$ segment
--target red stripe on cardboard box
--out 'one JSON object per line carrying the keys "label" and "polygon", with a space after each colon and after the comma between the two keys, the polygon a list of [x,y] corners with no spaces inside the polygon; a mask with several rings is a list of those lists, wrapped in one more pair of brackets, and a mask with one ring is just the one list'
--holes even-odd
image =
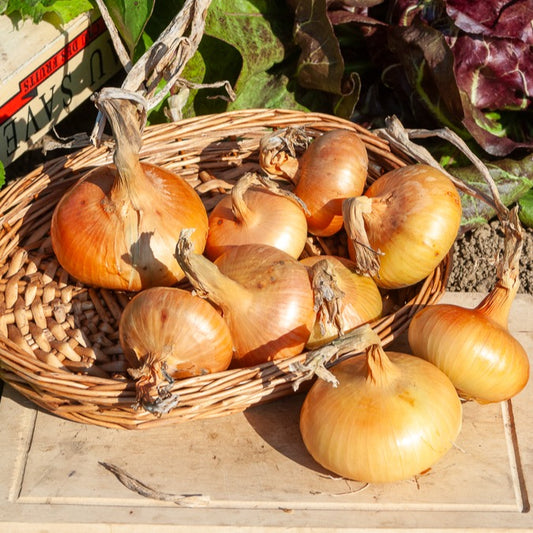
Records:
{"label": "red stripe on cardboard box", "polygon": [[74,57],[86,48],[89,44],[106,31],[106,27],[102,18],[98,18],[86,29],[69,41],[64,47],[49,58],[36,68],[27,76],[19,82],[19,92],[12,96],[10,99],[0,106],[0,126],[21,109],[37,95],[36,88]]}

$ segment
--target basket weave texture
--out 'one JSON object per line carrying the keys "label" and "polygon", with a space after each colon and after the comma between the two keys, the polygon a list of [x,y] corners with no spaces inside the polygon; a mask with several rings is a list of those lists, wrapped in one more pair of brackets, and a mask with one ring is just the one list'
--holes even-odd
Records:
{"label": "basket weave texture", "polygon": [[[175,381],[170,392],[179,398],[177,404],[170,412],[159,415],[135,407],[135,385],[127,375],[118,336],[118,325],[122,310],[129,300],[129,294],[84,286],[72,279],[58,264],[52,250],[49,233],[51,217],[55,206],[66,190],[91,168],[112,162],[112,147],[111,143],[98,148],[90,147],[48,162],[28,175],[9,184],[0,192],[0,377],[37,405],[59,416],[79,422],[115,428],[145,428],[242,411],[249,406],[294,393],[294,383],[302,377],[292,363],[306,361],[306,352],[286,360]],[[390,148],[387,142],[354,123],[328,115],[285,110],[255,109],[198,117],[173,123],[148,127],[144,132],[141,159],[167,168],[181,175],[197,190],[209,211],[245,172],[261,170],[258,161],[260,139],[275,128],[304,127],[312,136],[331,129],[342,128],[355,130],[368,148],[370,182],[386,171],[412,162],[407,156]],[[413,314],[425,305],[437,302],[444,292],[452,259],[449,254],[428,278],[415,286],[384,295],[384,315],[371,325],[386,346],[406,329]],[[347,255],[336,239],[309,239],[305,254],[334,253]]]}

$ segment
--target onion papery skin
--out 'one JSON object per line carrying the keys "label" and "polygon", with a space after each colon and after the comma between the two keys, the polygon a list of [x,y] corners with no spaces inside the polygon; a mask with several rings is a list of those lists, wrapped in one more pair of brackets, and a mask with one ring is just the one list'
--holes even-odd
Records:
{"label": "onion papery skin", "polygon": [[308,230],[313,235],[325,237],[333,235],[343,228],[342,203],[345,198],[362,195],[366,181],[368,166],[368,154],[364,144],[355,132],[340,129],[326,132],[313,141],[301,157],[298,171],[295,178],[296,184],[294,192],[305,204],[309,212],[307,216]]}
{"label": "onion papery skin", "polygon": [[[308,267],[315,265],[322,260],[326,260],[330,264],[335,276],[335,281],[338,287],[344,294],[340,300],[338,310],[343,326],[343,333],[347,333],[359,326],[379,318],[383,309],[383,303],[381,294],[375,282],[371,277],[360,275],[356,272],[356,264],[347,258],[328,255],[320,256],[310,256],[300,259],[301,263]],[[314,326],[306,346],[309,349],[315,349],[333,340],[339,336],[338,328],[332,323],[327,320],[323,325],[324,329],[322,333],[318,319]]]}
{"label": "onion papery skin", "polygon": [[413,353],[437,366],[449,377],[461,397],[467,400],[474,400],[480,403],[490,403],[503,401],[511,398],[520,392],[526,385],[529,378],[529,362],[527,353],[521,345],[510,333],[506,327],[476,309],[468,309],[450,304],[429,305],[417,313],[411,321],[408,332],[408,340]]}
{"label": "onion papery skin", "polygon": [[221,308],[232,333],[235,349],[232,367],[247,367],[275,360],[283,359],[297,355],[302,352],[308,339],[315,320],[313,292],[307,269],[296,260],[286,253],[268,245],[244,245],[226,250],[214,263],[219,269],[221,273],[237,283],[235,290],[229,288],[222,301],[216,302]]}
{"label": "onion papery skin", "polygon": [[77,280],[85,284],[109,289],[135,291],[154,286],[170,286],[183,279],[184,275],[174,256],[176,243],[182,228],[193,226],[196,230],[192,237],[195,249],[201,254],[204,250],[208,228],[207,212],[198,194],[183,178],[160,167],[141,162],[142,175],[138,175],[128,184],[129,190],[115,186],[118,179],[118,169],[112,164],[96,168],[88,173],[64,195],[55,208],[51,224],[52,245],[56,256],[62,267]]}
{"label": "onion papery skin", "polygon": [[146,364],[149,354],[152,362],[165,363],[167,373],[173,378],[178,379],[197,376],[225,370],[230,366],[233,350],[233,344],[229,328],[221,315],[208,301],[185,290],[172,287],[154,287],[141,292],[134,296],[125,307],[119,323],[119,339],[128,363],[134,370]]}
{"label": "onion papery skin", "polygon": [[[459,193],[449,178],[437,169],[427,165],[415,164],[392,170],[378,178],[365,192],[364,196],[371,199],[371,212],[363,214],[364,224],[369,244],[373,250],[381,252],[379,269],[374,278],[379,288],[396,289],[413,285],[430,275],[449,252],[457,236],[461,221],[462,211]],[[348,247],[349,257],[357,262],[353,242],[349,240]]]}
{"label": "onion papery skin", "polygon": [[266,244],[277,248],[296,258],[300,256],[304,248],[307,237],[307,222],[303,209],[294,201],[286,197],[278,195],[263,188],[251,187],[245,193],[243,197],[248,209],[244,220],[237,218],[232,209],[232,199],[230,195],[223,197],[215,206],[209,216],[209,229],[205,251],[207,257],[214,260],[225,251],[228,247],[246,244]]}
{"label": "onion papery skin", "polygon": [[364,354],[341,362],[331,369],[338,381],[337,388],[322,380],[316,381],[306,395],[300,415],[300,429],[305,446],[313,458],[326,469],[347,478],[368,483],[383,483],[404,480],[429,469],[450,449],[460,432],[462,421],[462,406],[456,391],[449,379],[433,365],[419,358],[403,353],[387,352],[387,366],[377,370],[377,379],[372,378],[368,370],[367,358]]}

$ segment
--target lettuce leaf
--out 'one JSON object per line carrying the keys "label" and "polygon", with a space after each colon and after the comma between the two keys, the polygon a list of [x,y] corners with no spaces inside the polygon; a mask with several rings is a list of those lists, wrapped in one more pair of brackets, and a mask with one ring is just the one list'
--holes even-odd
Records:
{"label": "lettuce leaf", "polygon": [[[404,70],[410,85],[422,99],[426,98],[427,107],[439,121],[444,117],[434,113],[441,109],[440,103],[450,91],[460,95],[461,106],[446,114],[447,121],[457,128],[464,128],[489,155],[504,156],[519,148],[533,149],[532,105],[533,97],[533,32],[531,24],[531,0],[471,2],[464,0],[434,0],[420,3],[416,0],[400,0],[395,2],[389,22],[388,35],[396,37],[392,41],[397,57],[404,66],[410,58],[419,67],[414,70]],[[434,58],[434,64],[428,70],[420,59],[413,56],[412,40],[406,38],[414,26],[421,35],[440,33],[440,40],[453,56],[453,64],[444,64],[438,61],[440,50],[424,48],[424,60]],[[431,92],[420,92],[435,74],[437,63],[441,69],[440,76],[442,83]]]}
{"label": "lettuce leaf", "polygon": [[533,189],[530,189],[527,193],[520,198],[518,202],[519,208],[519,218],[522,223],[525,227],[533,228]]}
{"label": "lettuce leaf", "polygon": [[141,37],[145,27],[153,11],[155,0],[136,0],[133,2],[126,2],[123,0],[105,0],[105,4],[113,21],[129,52],[132,58],[134,54],[135,48]]}

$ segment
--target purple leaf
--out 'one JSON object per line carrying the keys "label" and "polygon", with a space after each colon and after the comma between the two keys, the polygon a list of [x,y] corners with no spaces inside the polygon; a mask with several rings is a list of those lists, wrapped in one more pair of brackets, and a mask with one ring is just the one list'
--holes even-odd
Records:
{"label": "purple leaf", "polygon": [[509,39],[509,38],[521,40],[525,43],[533,44],[533,29],[531,25],[533,14],[533,1],[527,0],[511,1],[507,0],[475,2],[468,0],[447,0],[447,12],[458,28],[467,33]]}
{"label": "purple leaf", "polygon": [[[453,75],[448,76],[447,83],[438,85],[427,106],[435,115],[437,99],[442,99],[446,91],[460,91],[462,112],[447,114],[448,118],[456,123],[460,121],[481,147],[491,154],[500,156],[507,155],[516,148],[533,148],[533,136],[529,113],[533,99],[533,0],[486,0],[482,2],[472,2],[468,0],[437,0],[422,2],[415,0],[399,0],[392,3],[391,31],[398,27],[406,29],[425,24],[441,34],[453,56]],[[429,93],[423,89],[428,85],[428,77],[435,77],[434,73],[419,69],[420,75],[416,80],[406,71],[412,87],[420,97],[427,99]],[[397,50],[397,55],[407,54],[412,62],[420,61],[420,57],[413,56],[412,50]],[[424,60],[430,65],[431,50],[425,49]],[[406,59],[400,57],[402,64],[406,65]],[[507,122],[501,121],[504,114]]]}
{"label": "purple leaf", "polygon": [[467,93],[473,105],[481,109],[525,109],[530,105],[533,94],[533,53],[530,46],[518,40],[486,37],[481,40],[472,38],[467,35],[462,35],[454,41],[451,48],[455,58],[455,71],[458,87]]}

